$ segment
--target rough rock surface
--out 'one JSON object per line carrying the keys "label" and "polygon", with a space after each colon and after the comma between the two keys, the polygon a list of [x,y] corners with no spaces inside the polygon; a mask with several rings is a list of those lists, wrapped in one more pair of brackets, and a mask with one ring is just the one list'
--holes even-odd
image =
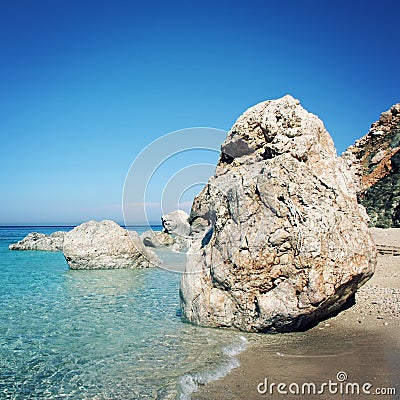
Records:
{"label": "rough rock surface", "polygon": [[191,228],[188,221],[188,214],[182,210],[177,210],[162,216],[162,220],[163,230],[166,233],[187,237],[186,236],[190,236]]}
{"label": "rough rock surface", "polygon": [[173,240],[172,249],[179,252],[186,252],[190,246],[192,240],[191,238],[192,230],[188,220],[190,216],[182,210],[177,210],[162,216],[161,221],[162,219],[163,231],[165,233],[171,235]]}
{"label": "rough rock surface", "polygon": [[148,268],[156,265],[160,262],[151,250],[146,249],[135,231],[128,231],[112,221],[106,220],[101,222],[91,221],[82,224],[76,227],[65,235],[63,247],[63,251],[65,258],[71,269],[106,269],[129,268]]}
{"label": "rough rock surface", "polygon": [[370,218],[370,225],[381,228],[400,227],[400,102],[381,114],[379,121],[373,123],[369,132],[346,150],[342,157],[348,164],[356,182],[359,202],[364,205]]}
{"label": "rough rock surface", "polygon": [[164,215],[163,215],[161,219],[163,227],[163,231],[159,232],[151,230],[145,231],[140,237],[144,245],[148,247],[158,248],[161,247],[168,247],[177,252],[185,253],[190,249],[193,244],[203,237],[206,230],[209,229],[209,221],[198,217],[195,221],[190,221],[188,214],[182,210],[177,210]]}
{"label": "rough rock surface", "polygon": [[174,244],[174,240],[172,236],[169,234],[164,232],[154,231],[150,229],[150,230],[145,231],[140,237],[144,245],[148,247],[155,247],[153,248],[171,246]]}
{"label": "rough rock surface", "polygon": [[200,250],[191,254],[181,282],[181,305],[184,318],[199,325],[235,327],[245,331],[289,331],[303,329],[341,310],[352,298],[357,289],[372,276],[376,262],[376,251],[363,213],[357,202],[354,184],[344,161],[337,157],[331,137],[318,118],[301,107],[298,100],[286,95],[281,99],[263,102],[247,110],[233,126],[221,148],[222,152],[215,174],[194,201],[190,217],[192,225],[199,218],[207,220],[213,229],[203,238]]}
{"label": "rough rock surface", "polygon": [[9,246],[9,250],[29,250],[52,251],[62,251],[64,237],[67,232],[59,231],[48,235],[42,233],[38,233],[34,232],[28,234],[25,238],[18,242]]}

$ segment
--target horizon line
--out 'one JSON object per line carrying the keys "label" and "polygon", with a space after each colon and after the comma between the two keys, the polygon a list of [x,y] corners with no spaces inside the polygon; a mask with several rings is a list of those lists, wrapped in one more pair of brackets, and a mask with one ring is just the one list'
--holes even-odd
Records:
{"label": "horizon line", "polygon": [[[89,221],[83,221],[85,222],[75,223],[21,223],[0,223],[0,228],[6,227],[10,228],[11,227],[50,227],[48,228],[55,227],[73,227],[78,226]],[[143,223],[134,224],[130,224],[126,225],[122,223],[115,221],[118,225],[128,227],[134,226],[135,227],[161,226],[163,225],[160,222],[156,223],[143,224]]]}

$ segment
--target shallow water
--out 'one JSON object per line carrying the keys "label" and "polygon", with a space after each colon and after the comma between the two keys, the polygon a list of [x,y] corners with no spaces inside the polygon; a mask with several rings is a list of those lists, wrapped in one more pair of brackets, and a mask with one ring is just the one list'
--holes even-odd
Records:
{"label": "shallow water", "polygon": [[223,375],[238,364],[234,356],[246,346],[246,340],[242,334],[232,331],[200,328],[182,322],[179,312],[179,287],[180,275],[160,269],[130,270],[70,271],[61,253],[26,251],[8,251],[8,245],[19,240],[32,230],[47,233],[68,228],[0,227],[0,399],[152,399],[187,398],[199,382],[204,383]]}

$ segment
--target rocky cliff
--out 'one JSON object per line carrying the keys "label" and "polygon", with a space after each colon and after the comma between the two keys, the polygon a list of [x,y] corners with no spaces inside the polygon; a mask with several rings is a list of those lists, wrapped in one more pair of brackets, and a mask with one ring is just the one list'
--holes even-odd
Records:
{"label": "rocky cliff", "polygon": [[400,227],[400,102],[386,112],[382,113],[379,120],[372,124],[371,128],[367,134],[346,150],[342,156],[349,166],[356,182],[359,202],[364,205],[370,218],[370,225],[381,228]]}
{"label": "rocky cliff", "polygon": [[291,95],[280,99],[263,102],[247,110],[234,124],[221,148],[221,154],[215,174],[194,201],[189,221],[194,226],[197,220],[206,220],[211,228],[201,242],[199,251],[189,251],[189,261],[181,283],[181,304],[184,317],[191,322],[202,325],[235,327],[247,331],[289,331],[303,329],[340,310],[362,284],[372,276],[376,261],[375,246],[368,231],[365,215],[357,202],[353,181],[343,161],[337,157],[331,137],[318,117],[306,111]]}

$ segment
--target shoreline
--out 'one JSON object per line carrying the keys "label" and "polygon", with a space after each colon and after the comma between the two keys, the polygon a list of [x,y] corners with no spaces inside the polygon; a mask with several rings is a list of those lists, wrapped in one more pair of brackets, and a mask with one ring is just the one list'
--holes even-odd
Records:
{"label": "shoreline", "polygon": [[[192,400],[227,400],[276,398],[277,399],[300,399],[302,395],[280,394],[276,391],[260,394],[257,390],[257,386],[265,381],[285,384],[312,382],[318,386],[330,380],[335,381],[339,372],[345,372],[347,376],[345,383],[372,384],[371,391],[396,388],[396,395],[385,395],[386,400],[400,397],[400,387],[398,383],[398,373],[400,366],[400,256],[379,254],[377,267],[374,276],[356,293],[356,304],[348,309],[304,332],[268,335],[256,334],[250,339],[247,349],[237,357],[241,364],[224,377],[200,387],[191,395]],[[325,393],[316,397],[323,399],[334,399],[344,395]],[[400,228],[396,236],[397,242],[400,236]],[[395,239],[391,234],[390,241]],[[265,385],[259,388],[265,390]]]}

